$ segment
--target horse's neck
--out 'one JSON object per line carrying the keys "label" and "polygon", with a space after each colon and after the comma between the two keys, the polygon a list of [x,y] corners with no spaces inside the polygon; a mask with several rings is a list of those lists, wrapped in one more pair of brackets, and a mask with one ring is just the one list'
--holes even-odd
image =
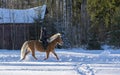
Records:
{"label": "horse's neck", "polygon": [[51,44],[55,46],[57,45],[57,39],[56,39],[54,40],[49,44]]}

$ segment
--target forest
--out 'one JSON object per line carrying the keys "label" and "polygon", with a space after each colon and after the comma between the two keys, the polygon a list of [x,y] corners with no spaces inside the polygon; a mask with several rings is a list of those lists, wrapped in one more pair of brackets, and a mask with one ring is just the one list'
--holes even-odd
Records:
{"label": "forest", "polygon": [[[116,48],[120,48],[120,0],[0,0],[0,7],[3,8],[19,9],[23,9],[30,8],[38,6],[45,4],[47,5],[47,13],[43,22],[41,25],[44,25],[49,28],[48,29],[51,34],[58,32],[59,32],[63,35],[62,36],[64,42],[64,46],[62,47],[66,48],[81,47],[88,49],[101,49],[101,45],[106,44],[110,45]],[[37,40],[40,37],[36,35],[37,36],[34,38],[38,37]],[[37,21],[35,21],[35,23],[40,23]],[[38,29],[39,31],[39,27],[37,27]],[[34,34],[33,32],[32,34]],[[29,40],[28,38],[27,40]],[[38,33],[39,35],[39,32]]]}

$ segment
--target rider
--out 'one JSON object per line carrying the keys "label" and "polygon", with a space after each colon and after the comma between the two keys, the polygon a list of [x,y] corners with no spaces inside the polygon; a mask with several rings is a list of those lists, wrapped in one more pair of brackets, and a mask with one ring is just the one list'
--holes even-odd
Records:
{"label": "rider", "polygon": [[48,39],[47,34],[47,32],[46,27],[41,27],[40,39],[42,42],[44,49],[46,49],[48,44],[47,39]]}

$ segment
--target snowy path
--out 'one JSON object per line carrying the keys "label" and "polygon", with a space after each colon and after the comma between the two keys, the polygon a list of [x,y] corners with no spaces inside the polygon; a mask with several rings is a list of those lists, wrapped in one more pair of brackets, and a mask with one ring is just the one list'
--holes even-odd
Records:
{"label": "snowy path", "polygon": [[50,75],[50,74],[54,75],[58,74],[59,75],[102,75],[100,74],[105,75],[119,75],[120,73],[120,64],[80,64],[80,65],[74,62],[75,63],[65,62],[3,62],[5,63],[0,63],[0,75],[28,75],[26,74],[33,75]]}
{"label": "snowy path", "polygon": [[34,60],[32,56],[31,58],[31,53],[30,55],[25,58],[27,59],[23,61],[19,61],[20,57],[20,50],[0,50],[0,75],[51,75],[49,74],[54,75],[120,75],[120,50],[100,50],[96,51],[92,50],[92,51],[78,49],[66,50],[65,49],[59,50],[60,49],[56,50],[56,52],[58,55],[60,59],[59,61],[55,59],[55,58],[51,53],[48,60],[43,60],[45,56],[45,53],[43,53],[37,52],[36,55],[38,59],[39,60]]}
{"label": "snowy path", "polygon": [[95,75],[102,75],[100,74],[105,75],[120,75],[120,64],[89,64],[90,67],[93,68],[94,72]]}
{"label": "snowy path", "polygon": [[60,63],[56,62],[58,63],[53,62],[55,63],[49,62],[36,62],[38,63],[34,62],[7,62],[5,63],[0,63],[0,75],[27,75],[27,74],[31,75],[35,74],[33,75],[51,75],[49,74],[56,75],[56,74],[63,75],[69,75],[73,74],[74,75],[78,75],[77,71],[75,69],[75,64],[66,62],[62,63]]}

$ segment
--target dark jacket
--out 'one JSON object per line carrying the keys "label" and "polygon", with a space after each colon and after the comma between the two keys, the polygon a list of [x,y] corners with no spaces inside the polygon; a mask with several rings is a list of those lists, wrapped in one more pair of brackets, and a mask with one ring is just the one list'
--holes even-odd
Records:
{"label": "dark jacket", "polygon": [[40,40],[42,41],[45,40],[46,42],[47,38],[47,35],[48,37],[47,32],[47,31],[45,27],[41,28]]}
{"label": "dark jacket", "polygon": [[47,31],[45,27],[44,27],[42,28],[41,29],[40,40],[41,40],[44,48],[46,49],[46,48],[48,44],[47,40],[48,38],[48,36]]}

